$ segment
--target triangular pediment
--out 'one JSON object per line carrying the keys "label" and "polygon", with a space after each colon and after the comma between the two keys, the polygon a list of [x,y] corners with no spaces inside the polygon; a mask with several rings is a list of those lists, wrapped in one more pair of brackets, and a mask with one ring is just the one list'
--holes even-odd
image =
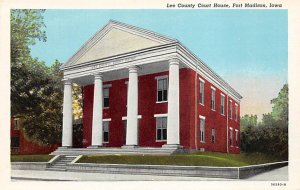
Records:
{"label": "triangular pediment", "polygon": [[157,46],[170,43],[175,41],[175,40],[153,32],[125,24],[114,21],[110,21],[106,26],[99,31],[86,43],[80,48],[78,52],[74,55],[65,63],[63,67],[66,66],[81,64],[100,59],[118,55],[135,51],[143,49]]}

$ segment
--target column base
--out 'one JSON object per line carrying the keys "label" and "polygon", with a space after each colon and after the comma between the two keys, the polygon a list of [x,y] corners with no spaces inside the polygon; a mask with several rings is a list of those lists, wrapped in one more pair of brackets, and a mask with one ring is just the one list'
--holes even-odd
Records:
{"label": "column base", "polygon": [[93,145],[86,147],[89,149],[93,149],[102,148],[104,146],[100,145]]}
{"label": "column base", "polygon": [[120,148],[125,149],[132,149],[137,148],[140,146],[136,145],[124,145]]}
{"label": "column base", "polygon": [[166,144],[162,145],[162,148],[176,149],[183,149],[183,146],[182,146],[178,144]]}
{"label": "column base", "polygon": [[63,146],[59,147],[59,149],[68,149],[73,147],[71,146]]}

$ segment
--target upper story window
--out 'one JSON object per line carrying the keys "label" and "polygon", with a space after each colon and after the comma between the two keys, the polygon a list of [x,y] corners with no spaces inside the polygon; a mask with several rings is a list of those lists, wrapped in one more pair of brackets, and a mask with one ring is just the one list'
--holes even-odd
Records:
{"label": "upper story window", "polygon": [[214,112],[215,110],[215,95],[216,89],[212,87],[211,88],[211,108]]}
{"label": "upper story window", "polygon": [[200,142],[203,142],[204,144],[205,140],[205,117],[201,116],[200,117]]}
{"label": "upper story window", "polygon": [[232,100],[230,100],[229,105],[229,118],[232,119]]}
{"label": "upper story window", "polygon": [[220,109],[220,114],[223,115],[225,114],[225,95],[221,94],[221,98]]}
{"label": "upper story window", "polygon": [[200,104],[204,105],[204,89],[205,81],[201,79],[200,80]]}
{"label": "upper story window", "polygon": [[238,106],[239,105],[235,104],[235,112],[234,117],[235,121],[237,121],[238,113]]}
{"label": "upper story window", "polygon": [[15,118],[14,121],[14,130],[19,130],[20,128],[20,119],[19,118]]}
{"label": "upper story window", "polygon": [[109,106],[109,88],[107,87],[108,88],[103,88],[103,106],[104,108],[108,108]]}
{"label": "upper story window", "polygon": [[168,80],[167,76],[163,76],[165,77],[158,77],[157,80],[157,102],[164,102],[168,100]]}

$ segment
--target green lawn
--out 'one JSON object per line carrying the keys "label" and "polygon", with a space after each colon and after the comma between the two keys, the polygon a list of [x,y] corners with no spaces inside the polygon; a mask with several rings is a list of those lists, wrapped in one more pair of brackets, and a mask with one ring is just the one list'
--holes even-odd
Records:
{"label": "green lawn", "polygon": [[50,160],[55,156],[51,155],[11,155],[11,162],[46,162]]}
{"label": "green lawn", "polygon": [[244,166],[249,165],[266,163],[271,162],[282,161],[281,159],[273,158],[269,156],[259,153],[254,153],[248,154],[244,153],[238,154],[232,154],[209,152],[196,152],[198,153],[186,154],[181,154],[166,156],[162,156],[144,155],[146,156],[138,155],[94,155],[84,156],[77,162],[82,163],[100,163],[123,164],[134,164],[157,165],[176,165],[199,166],[220,166],[229,167]]}

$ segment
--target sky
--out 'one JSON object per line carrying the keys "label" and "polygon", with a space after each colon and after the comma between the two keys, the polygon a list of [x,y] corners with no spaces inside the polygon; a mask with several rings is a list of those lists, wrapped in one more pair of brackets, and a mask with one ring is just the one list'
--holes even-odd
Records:
{"label": "sky", "polygon": [[50,65],[57,59],[62,62],[66,62],[84,43],[111,19],[153,31],[179,40],[218,74],[224,79],[243,96],[241,103],[241,115],[250,114],[256,114],[260,119],[264,113],[271,112],[272,106],[269,101],[277,96],[282,86],[288,81],[288,23],[287,10],[169,10],[162,9],[158,10],[137,9],[127,10],[118,9],[110,10],[84,10],[80,9],[76,10],[52,9],[44,12],[44,20],[46,27],[47,42],[39,42],[31,48],[31,54]]}

